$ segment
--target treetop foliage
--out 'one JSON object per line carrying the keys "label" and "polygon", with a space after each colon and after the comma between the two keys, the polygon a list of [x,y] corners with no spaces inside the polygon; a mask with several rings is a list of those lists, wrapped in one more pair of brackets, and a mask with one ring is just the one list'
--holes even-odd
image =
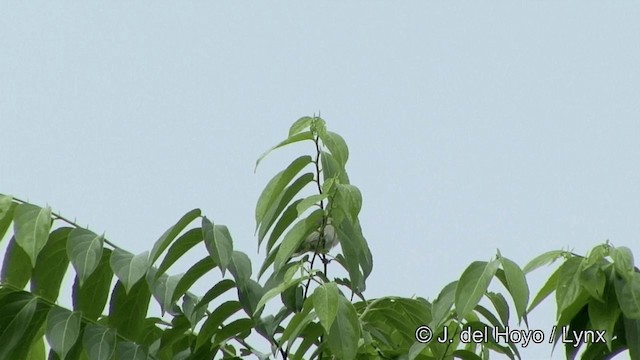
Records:
{"label": "treetop foliage", "polygon": [[[627,349],[632,359],[640,359],[640,272],[629,249],[601,243],[584,256],[561,250],[545,252],[522,267],[498,252],[489,261],[473,261],[457,279],[446,285],[434,299],[388,296],[374,299],[366,297],[366,282],[373,270],[373,258],[359,220],[363,196],[346,174],[349,152],[345,139],[328,129],[323,118],[308,115],[293,122],[285,139],[259,157],[255,167],[274,150],[296,143],[309,143],[310,152],[296,158],[268,181],[257,201],[255,214],[257,245],[264,250],[264,260],[256,273],[247,254],[234,248],[231,231],[195,209],[188,212],[162,234],[150,250],[136,255],[47,208],[0,193],[0,237],[6,248],[0,276],[0,359],[159,359],[238,359],[250,357],[261,359],[489,359],[493,353],[519,360],[523,342],[536,343],[542,335],[545,342],[564,345],[566,358],[607,359]],[[528,319],[533,310],[553,293],[558,307],[554,333],[544,335],[528,327]],[[533,298],[527,282],[527,274],[555,262],[561,263]],[[200,248],[204,256],[181,275],[169,271],[189,250]],[[194,284],[213,271],[217,280],[203,295],[191,291]],[[71,308],[58,304],[64,279],[73,280]],[[160,306],[162,317],[148,314],[152,302]],[[482,334],[482,340],[468,341],[467,334]]]}

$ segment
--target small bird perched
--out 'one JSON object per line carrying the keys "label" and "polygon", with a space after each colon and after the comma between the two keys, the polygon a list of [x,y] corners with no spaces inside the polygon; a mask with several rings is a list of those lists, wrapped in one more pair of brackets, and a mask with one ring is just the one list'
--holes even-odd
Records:
{"label": "small bird perched", "polygon": [[332,223],[331,219],[329,218],[326,223],[324,227],[324,234],[323,238],[324,242],[324,247],[319,247],[318,241],[320,241],[320,234],[322,222],[318,222],[319,228],[307,236],[307,237],[294,254],[294,256],[298,256],[308,252],[314,252],[325,253],[338,244],[338,238],[335,227]]}

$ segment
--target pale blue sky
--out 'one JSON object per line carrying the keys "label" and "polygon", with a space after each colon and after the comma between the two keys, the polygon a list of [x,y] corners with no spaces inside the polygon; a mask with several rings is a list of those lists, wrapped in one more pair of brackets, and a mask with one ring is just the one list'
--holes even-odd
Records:
{"label": "pale blue sky", "polygon": [[[567,247],[581,253],[609,238],[615,246],[628,246],[640,257],[640,210],[640,7],[639,3],[473,2],[315,2],[113,2],[107,3],[63,2],[0,2],[0,191],[48,205],[136,253],[150,248],[157,237],[186,211],[199,206],[212,220],[229,226],[237,248],[251,255],[259,268],[252,214],[257,196],[270,177],[289,162],[295,152],[277,153],[253,173],[255,158],[285,136],[289,125],[299,117],[321,111],[330,129],[343,135],[352,150],[348,168],[353,183],[362,190],[364,202],[361,220],[375,259],[367,296],[393,295],[435,297],[442,287],[459,276],[470,261],[492,258],[497,249],[522,265],[543,251]],[[548,332],[555,316],[553,301],[532,315],[532,326]],[[531,345],[524,358],[549,358],[549,345]],[[532,292],[537,291],[546,272],[532,278]]]}

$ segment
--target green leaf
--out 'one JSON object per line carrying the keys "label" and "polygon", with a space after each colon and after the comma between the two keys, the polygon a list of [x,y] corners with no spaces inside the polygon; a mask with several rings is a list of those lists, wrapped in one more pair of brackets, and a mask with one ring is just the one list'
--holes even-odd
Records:
{"label": "green leaf", "polygon": [[215,225],[207,218],[203,216],[202,223],[202,227],[203,235],[206,247],[211,257],[220,268],[223,275],[231,261],[233,252],[233,245],[231,236],[226,226],[222,225]]}
{"label": "green leaf", "polygon": [[30,323],[36,311],[37,305],[37,298],[25,292],[14,292],[0,299],[0,345],[0,360],[11,360],[11,352],[24,340],[23,336],[28,331]]}
{"label": "green leaf", "polygon": [[25,251],[31,260],[32,267],[34,267],[38,254],[46,244],[51,226],[51,210],[49,207],[43,208],[30,204],[25,203],[17,206],[15,211],[14,220],[14,229],[16,241]]}
{"label": "green leaf", "polygon": [[59,294],[60,287],[69,264],[69,261],[66,252],[67,238],[72,229],[69,227],[63,227],[55,230],[49,235],[49,239],[39,255],[33,273],[31,281],[31,291],[36,295],[41,296],[52,302],[56,302]]}
{"label": "green leaf", "polygon": [[559,269],[559,276],[556,291],[557,313],[557,317],[559,318],[562,312],[574,302],[578,297],[581,291],[580,276],[580,266],[584,258],[576,257],[572,257],[565,262]]}
{"label": "green leaf", "polygon": [[84,282],[93,272],[97,267],[100,261],[103,249],[104,236],[96,234],[89,230],[81,228],[75,228],[69,234],[67,242],[67,254],[78,275],[81,287]]}
{"label": "green leaf", "polygon": [[239,251],[233,251],[232,260],[230,264],[229,269],[237,283],[241,286],[247,282],[250,278],[252,274],[252,270],[251,261],[248,256],[244,253]]}
{"label": "green leaf", "polygon": [[131,287],[143,277],[147,272],[150,266],[148,261],[149,257],[149,252],[144,252],[138,255],[134,255],[126,251],[119,248],[116,248],[113,252],[110,258],[110,265],[113,272],[123,284],[127,293],[130,291]]}
{"label": "green leaf", "polygon": [[611,250],[611,255],[614,262],[614,268],[619,275],[628,281],[633,277],[635,272],[633,255],[630,249],[626,247],[618,247]]}
{"label": "green leaf", "polygon": [[327,152],[323,151],[321,153],[322,172],[323,176],[323,181],[326,181],[332,178],[336,178],[338,183],[345,184],[349,184],[349,179],[347,174],[343,167],[342,168],[336,159],[335,159],[333,155]]}
{"label": "green leaf", "polygon": [[233,321],[227,325],[223,326],[214,336],[214,345],[222,344],[232,337],[237,336],[243,338],[247,336],[242,336],[243,332],[249,334],[253,326],[253,321],[249,319],[245,318],[241,318]]}
{"label": "green leaf", "polygon": [[[154,297],[158,302],[161,307],[162,316],[174,303],[174,294],[177,286],[180,280],[183,276],[183,274],[179,274],[170,276],[164,275],[150,284],[151,290]],[[151,273],[149,275],[156,275]],[[153,276],[149,277],[153,279]]]}
{"label": "green leaf", "polygon": [[615,325],[620,315],[621,311],[616,302],[614,289],[610,287],[605,295],[606,299],[602,301],[593,298],[589,300],[588,309],[589,319],[592,325],[593,329],[606,331],[604,335],[607,342],[607,346],[611,351],[611,343]]}
{"label": "green leaf", "polygon": [[284,265],[300,247],[305,238],[317,229],[319,223],[324,215],[324,210],[319,209],[311,213],[307,218],[297,222],[285,236],[279,249],[274,262],[275,271],[279,271]]}
{"label": "green leaf", "polygon": [[155,276],[157,278],[164,274],[177,260],[196,245],[204,240],[202,228],[194,228],[187,231],[183,234],[172,244],[158,269]]}
{"label": "green leaf", "polygon": [[326,332],[328,334],[337,315],[339,302],[339,292],[336,283],[330,282],[332,283],[325,283],[315,289],[313,295],[313,305],[320,321]]}
{"label": "green leaf", "polygon": [[328,197],[328,194],[316,194],[308,197],[304,199],[300,202],[297,204],[296,209],[298,216],[302,215],[306,210],[315,205],[318,205],[320,202]]}
{"label": "green leaf", "polygon": [[238,286],[237,290],[238,294],[238,298],[244,310],[247,314],[253,318],[257,318],[261,312],[257,307],[259,300],[264,296],[265,292],[264,288],[258,283],[252,279],[248,279],[242,286]]}
{"label": "green leaf", "polygon": [[289,133],[289,137],[290,137],[299,133],[304,130],[309,128],[313,119],[313,117],[306,116],[300,118],[294,122],[290,128]]}
{"label": "green leaf", "polygon": [[126,292],[122,283],[118,281],[115,287],[111,298],[109,312],[109,326],[116,329],[118,333],[127,338],[136,341],[141,335],[151,296],[147,281],[140,281],[134,285],[129,293]]}
{"label": "green leaf", "polygon": [[538,256],[532,260],[523,268],[523,273],[527,274],[538,268],[542,267],[542,266],[550,264],[554,262],[559,258],[563,257],[567,253],[563,250],[553,250],[542,254]]}
{"label": "green leaf", "polygon": [[118,342],[116,348],[116,355],[117,359],[138,360],[147,360],[148,356],[144,348],[137,344],[130,342]]}
{"label": "green leaf", "polygon": [[197,335],[197,339],[195,348],[197,349],[206,344],[210,344],[213,335],[218,331],[220,326],[235,313],[242,309],[241,304],[237,301],[227,301],[218,307],[210,314]]}
{"label": "green leaf", "polygon": [[[296,195],[306,186],[313,181],[314,177],[313,173],[305,173],[294,181],[293,183],[286,188],[268,210],[264,216],[258,230],[258,246],[260,246],[264,238],[271,227],[278,217],[280,216],[278,223],[279,225],[286,213],[293,204],[289,204],[295,195]],[[284,229],[283,227],[277,235],[278,237]],[[284,214],[283,211],[287,205],[289,206]],[[272,233],[271,239],[274,236],[273,232],[277,231],[277,227]],[[297,200],[293,203],[296,204],[302,200]],[[293,219],[288,222],[287,227],[293,220]],[[294,220],[297,215],[298,214],[294,214]],[[271,240],[268,243],[273,244]],[[267,251],[270,251],[269,246]]]}
{"label": "green leaf", "polygon": [[501,256],[500,258],[500,262],[504,271],[506,279],[508,285],[507,289],[513,298],[519,322],[525,315],[527,306],[529,299],[529,290],[524,273],[516,263],[509,259]]}
{"label": "green leaf", "polygon": [[298,217],[297,206],[302,200],[298,199],[289,205],[285,211],[282,214],[275,226],[269,237],[266,248],[267,253],[271,253],[274,245],[284,232]]}
{"label": "green leaf", "polygon": [[224,279],[219,282],[207,291],[197,305],[195,309],[208,305],[211,301],[215,299],[222,294],[231,289],[235,287],[235,281],[228,279]]}
{"label": "green leaf", "polygon": [[581,271],[579,276],[582,287],[593,297],[601,301],[606,282],[606,278],[605,274],[601,268],[599,264],[594,264],[589,266]]}
{"label": "green leaf", "polygon": [[358,188],[352,185],[346,184],[335,184],[336,192],[332,202],[332,207],[334,208],[334,212],[339,209],[343,212],[352,223],[355,223],[362,206],[362,196]]}
{"label": "green leaf", "polygon": [[307,300],[303,304],[302,310],[294,315],[286,326],[282,334],[281,341],[284,342],[288,342],[288,348],[293,343],[303,329],[316,317],[315,313],[311,312],[313,308],[311,298],[307,298]]}
{"label": "green leaf", "polygon": [[112,329],[100,325],[88,324],[84,330],[83,341],[84,349],[91,360],[110,360],[115,353],[116,341],[116,332]]}
{"label": "green leaf", "polygon": [[150,264],[153,264],[159,257],[162,253],[171,243],[192,221],[201,216],[201,212],[200,209],[193,209],[185,214],[177,223],[165,231],[161,237],[155,243],[150,255]]}
{"label": "green leaf", "polygon": [[97,268],[81,287],[78,277],[76,276],[72,291],[72,297],[74,310],[82,311],[84,316],[92,320],[96,320],[102,313],[106,305],[110,290],[113,274],[109,264],[112,251],[104,248],[100,262]]}
{"label": "green leaf", "polygon": [[630,359],[635,360],[640,359],[640,343],[638,340],[640,337],[640,320],[634,319],[630,319],[625,317],[623,321],[625,331],[626,343],[628,347]]}
{"label": "green leaf", "polygon": [[487,292],[487,296],[493,305],[497,312],[504,326],[509,326],[509,308],[505,298],[502,294],[498,293],[491,292]]}
{"label": "green leaf", "polygon": [[31,346],[27,355],[26,356],[26,360],[45,360],[46,358],[44,339],[40,336]]}
{"label": "green leaf", "polygon": [[50,311],[47,320],[47,324],[46,337],[49,344],[54,351],[59,355],[61,359],[65,359],[67,355],[76,342],[80,333],[81,315],[79,312],[72,312],[57,306],[54,306]]}
{"label": "green leaf", "polygon": [[454,302],[457,285],[459,281],[455,281],[450,283],[443,288],[438,296],[434,301],[432,307],[432,316],[433,316],[431,329],[437,329],[442,325],[449,314]]}
{"label": "green leaf", "polygon": [[615,279],[615,289],[619,305],[626,318],[633,319],[640,319],[640,273],[635,272],[630,282],[619,279]]}
{"label": "green leaf", "polygon": [[285,188],[296,175],[303,169],[312,162],[312,156],[305,155],[297,158],[284,170],[275,175],[268,183],[260,195],[256,207],[255,213],[256,225],[256,229],[258,229],[261,223],[265,220],[265,216],[269,210],[280,196]]}
{"label": "green leaf", "polygon": [[470,264],[461,276],[456,289],[455,300],[456,311],[459,319],[466,317],[475,307],[484,295],[488,287],[498,268],[499,263],[496,259],[490,262],[476,261]]}
{"label": "green leaf", "polygon": [[187,293],[191,286],[205,274],[214,268],[216,264],[211,258],[207,256],[199,261],[190,268],[179,280],[175,288],[171,301],[173,304],[181,296]]}
{"label": "green leaf", "polygon": [[309,131],[305,132],[299,133],[290,136],[286,139],[275,146],[271,148],[265,152],[257,159],[254,170],[258,167],[259,163],[270,153],[274,150],[287,145],[307,140],[313,140],[313,134]]}
{"label": "green leaf", "polygon": [[260,310],[269,300],[276,296],[280,294],[287,289],[292,286],[296,286],[300,283],[309,277],[305,276],[300,278],[293,278],[294,274],[300,269],[300,263],[295,263],[290,266],[285,272],[281,282],[276,286],[267,291],[262,297],[258,303],[256,307],[256,311]]}
{"label": "green leaf", "polygon": [[336,133],[329,131],[320,134],[320,137],[324,144],[329,150],[339,164],[341,168],[344,168],[349,156],[349,151],[347,145],[345,141],[341,136]]}
{"label": "green leaf", "polygon": [[336,228],[338,235],[338,239],[340,243],[343,254],[337,256],[338,261],[343,265],[348,272],[351,283],[351,289],[356,293],[360,293],[365,290],[366,286],[365,281],[371,272],[373,265],[373,261],[371,253],[365,238],[364,238],[359,222],[352,223],[351,221],[344,219]]}
{"label": "green leaf", "polygon": [[543,286],[532,301],[527,310],[527,313],[530,313],[534,308],[554,291],[557,287],[558,281],[560,274],[559,268],[554,271],[554,272],[547,280]]}
{"label": "green leaf", "polygon": [[2,266],[1,277],[1,282],[13,285],[16,288],[22,289],[27,285],[32,273],[32,268],[28,254],[17,244],[16,240],[12,236],[7,248]]}
{"label": "green leaf", "polygon": [[338,312],[336,317],[327,336],[328,340],[328,344],[334,356],[342,360],[350,360],[356,358],[361,331],[357,313],[352,303],[342,296],[338,296]]}
{"label": "green leaf", "polygon": [[17,205],[16,203],[13,203],[13,197],[0,194],[0,241],[2,241],[8,229],[13,221],[14,216]]}

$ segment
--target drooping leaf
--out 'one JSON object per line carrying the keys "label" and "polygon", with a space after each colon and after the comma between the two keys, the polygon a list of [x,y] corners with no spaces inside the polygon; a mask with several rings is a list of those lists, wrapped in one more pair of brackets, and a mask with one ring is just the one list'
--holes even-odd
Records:
{"label": "drooping leaf", "polygon": [[349,184],[335,184],[336,192],[332,204],[334,211],[339,210],[343,212],[352,223],[355,223],[362,206],[362,196],[358,188]]}
{"label": "drooping leaf", "polygon": [[579,276],[582,287],[593,297],[601,301],[604,290],[606,282],[606,277],[604,272],[601,268],[599,264],[594,264],[582,269]]}
{"label": "drooping leaf", "polygon": [[625,317],[623,320],[624,324],[626,343],[628,347],[630,359],[636,360],[640,358],[640,343],[638,340],[640,337],[640,320],[636,319],[630,319]]}
{"label": "drooping leaf", "polygon": [[122,283],[118,281],[111,297],[109,311],[109,326],[116,329],[122,336],[135,341],[142,335],[141,333],[149,305],[151,294],[147,281],[138,281],[129,292],[126,292]]}
{"label": "drooping leaf", "polygon": [[336,133],[329,131],[324,132],[326,133],[319,135],[324,144],[329,150],[340,166],[344,168],[347,161],[349,157],[349,151],[347,145],[345,141],[341,136]]}
{"label": "drooping leaf", "polygon": [[580,276],[580,266],[582,262],[582,258],[578,257],[572,257],[565,262],[559,269],[560,273],[559,275],[557,289],[556,287],[557,317],[559,318],[562,312],[577,299],[581,291]]}
{"label": "drooping leaf", "polygon": [[164,275],[155,280],[155,269],[151,269],[147,277],[147,282],[151,290],[152,295],[161,306],[161,311],[163,315],[174,303],[174,294],[178,283],[183,276],[183,274],[171,275]]}
{"label": "drooping leaf", "polygon": [[614,283],[617,297],[620,308],[625,316],[630,319],[640,319],[640,273],[634,272],[634,274],[630,281],[626,281],[621,279],[615,279]]}
{"label": "drooping leaf", "polygon": [[488,287],[498,268],[499,264],[499,260],[494,260],[489,262],[476,261],[470,264],[461,276],[456,287],[455,302],[456,311],[459,319],[466,317],[475,307],[484,295]]}
{"label": "drooping leaf", "polygon": [[594,298],[589,300],[588,308],[589,320],[595,330],[602,330],[606,332],[604,334],[609,350],[612,350],[611,343],[614,332],[614,328],[621,312],[615,298],[615,293],[612,285],[605,293],[602,301]]}
{"label": "drooping leaf", "polygon": [[341,184],[349,184],[349,178],[345,170],[340,165],[333,155],[325,151],[321,151],[321,157],[323,181],[326,181],[332,178],[338,179],[337,182]]}
{"label": "drooping leaf", "polygon": [[338,312],[339,298],[339,293],[337,285],[334,283],[325,283],[315,289],[312,296],[314,308],[319,319],[327,334],[329,334],[330,330]]}
{"label": "drooping leaf", "polygon": [[527,263],[523,269],[523,273],[527,274],[540,267],[546,265],[550,264],[554,262],[559,258],[563,256],[566,252],[562,250],[553,250],[542,254],[536,257],[528,263]]}
{"label": "drooping leaf", "polygon": [[256,225],[257,230],[263,221],[268,209],[272,207],[285,188],[299,172],[312,162],[312,157],[308,155],[304,155],[297,158],[284,170],[275,175],[268,183],[260,195],[256,207],[255,213]]}
{"label": "drooping leaf", "polygon": [[193,330],[196,326],[202,318],[203,319],[206,313],[206,308],[202,307],[196,308],[199,302],[199,298],[189,293],[186,293],[183,298],[182,307],[183,312],[189,321]]}
{"label": "drooping leaf", "polygon": [[46,244],[51,226],[51,210],[49,207],[41,208],[35,205],[25,203],[17,206],[15,210],[14,219],[14,229],[16,241],[23,249],[30,258],[32,267],[34,267],[38,254]]}
{"label": "drooping leaf", "polygon": [[357,313],[351,302],[342,296],[338,296],[338,313],[332,325],[328,337],[328,344],[334,356],[340,359],[345,360],[355,359],[357,354],[358,342],[360,338],[361,332],[360,324]]}
{"label": "drooping leaf", "polygon": [[162,236],[156,241],[150,254],[150,265],[154,264],[157,259],[159,258],[162,253],[181,232],[193,221],[202,215],[200,209],[193,209],[181,217],[176,224],[172,226],[164,232]]}
{"label": "drooping leaf", "polygon": [[54,306],[50,311],[47,320],[47,324],[46,337],[51,348],[59,355],[61,359],[65,359],[67,355],[76,342],[80,333],[81,315],[79,312],[72,312],[66,309],[56,306]]}
{"label": "drooping leaf", "polygon": [[611,255],[613,259],[614,263],[614,268],[618,274],[620,276],[624,278],[629,282],[633,276],[635,272],[633,255],[630,249],[626,247],[616,247],[611,250]]}
{"label": "drooping leaf", "polygon": [[307,236],[317,229],[319,223],[322,219],[324,212],[323,210],[319,209],[310,214],[307,218],[297,222],[285,236],[279,249],[274,262],[275,271],[279,271],[298,249]]}
{"label": "drooping leaf", "polygon": [[294,135],[290,135],[289,137],[270,149],[265,152],[258,158],[256,162],[254,172],[258,166],[261,161],[270,153],[274,150],[287,145],[303,141],[309,140],[313,140],[313,134],[309,131],[298,133]]}
{"label": "drooping leaf", "polygon": [[231,261],[233,252],[233,245],[231,236],[226,226],[222,225],[214,225],[210,220],[203,216],[202,227],[203,235],[206,247],[211,257],[220,268],[223,275]]}
{"label": "drooping leaf", "polygon": [[137,360],[148,360],[148,355],[145,349],[141,346],[137,344],[130,342],[118,342],[116,346],[116,355],[118,359]]}
{"label": "drooping leaf", "polygon": [[239,251],[233,251],[232,260],[230,264],[229,269],[237,283],[241,286],[249,280],[252,274],[252,270],[251,261],[248,256],[244,253]]}
{"label": "drooping leaf", "polygon": [[449,313],[454,303],[455,296],[458,280],[450,283],[443,288],[438,296],[434,301],[432,307],[432,324],[431,328],[436,329],[442,325]]}
{"label": "drooping leaf", "polygon": [[95,321],[102,313],[105,307],[109,295],[111,282],[113,277],[113,273],[110,267],[110,259],[112,251],[108,249],[103,249],[102,256],[99,265],[81,287],[78,277],[76,276],[72,291],[72,297],[74,310],[82,311],[83,316]]}
{"label": "drooping leaf", "polygon": [[509,325],[509,307],[507,302],[503,295],[499,293],[487,292],[487,296],[493,305],[497,312],[502,322],[502,325],[507,326]]}
{"label": "drooping leaf", "polygon": [[67,245],[67,255],[75,269],[82,287],[84,282],[93,272],[97,267],[100,261],[103,249],[104,236],[96,234],[89,230],[81,228],[74,228],[68,236]]}
{"label": "drooping leaf", "polygon": [[529,290],[524,273],[516,263],[509,259],[501,256],[500,258],[500,262],[504,271],[505,277],[508,285],[507,289],[512,296],[515,306],[519,322],[525,315],[527,306],[529,299]]}
{"label": "drooping leaf", "polygon": [[237,295],[243,309],[247,314],[253,318],[257,318],[261,314],[261,310],[257,307],[260,300],[265,294],[265,289],[258,283],[252,279],[248,279],[243,285],[237,287]]}
{"label": "drooping leaf", "polygon": [[33,273],[31,281],[31,291],[35,294],[47,299],[52,302],[56,302],[57,300],[61,284],[68,267],[69,261],[66,252],[67,238],[72,229],[68,227],[63,227],[55,230],[49,235],[49,239],[39,255]]}
{"label": "drooping leaf", "polygon": [[10,284],[17,288],[21,289],[25,287],[31,277],[32,269],[30,259],[27,253],[17,244],[16,239],[12,237],[8,245],[2,265],[2,269],[0,278],[2,283]]}
{"label": "drooping leaf", "polygon": [[112,329],[100,325],[88,324],[84,330],[83,341],[84,349],[91,360],[110,360],[115,353],[116,343],[116,332]]}
{"label": "drooping leaf", "polygon": [[11,360],[11,354],[18,345],[24,340],[23,338],[36,311],[37,305],[37,298],[28,293],[20,291],[11,293],[0,299],[0,345],[0,360]]}
{"label": "drooping leaf", "polygon": [[13,202],[13,197],[0,194],[0,241],[2,241],[13,220],[17,204]]}
{"label": "drooping leaf", "polygon": [[149,267],[148,259],[150,254],[147,251],[137,255],[132,254],[120,248],[116,248],[113,252],[110,258],[110,266],[114,273],[122,283],[127,294],[131,288],[137,282],[146,274]]}

